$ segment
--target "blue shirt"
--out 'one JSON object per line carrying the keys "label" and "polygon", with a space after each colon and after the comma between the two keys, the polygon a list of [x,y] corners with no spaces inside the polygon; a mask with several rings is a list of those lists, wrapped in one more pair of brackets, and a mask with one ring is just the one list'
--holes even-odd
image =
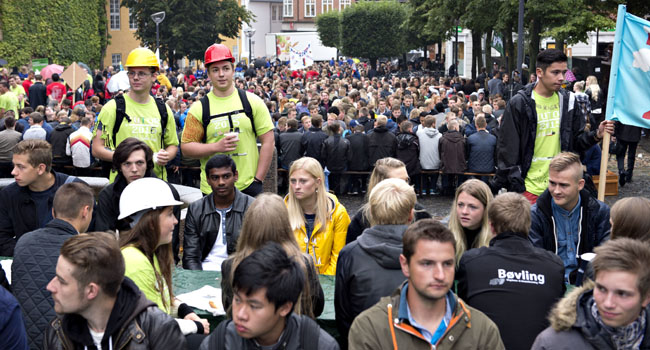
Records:
{"label": "blue shirt", "polygon": [[444,334],[452,319],[452,312],[455,307],[456,302],[451,289],[446,296],[446,309],[445,314],[435,333],[432,333],[422,325],[418,324],[411,314],[407,299],[407,293],[408,283],[405,284],[400,293],[400,305],[398,313],[398,318],[402,321],[407,320],[409,324],[418,330],[421,334],[430,344],[435,345]]}
{"label": "blue shirt", "polygon": [[563,261],[565,268],[565,282],[569,281],[568,277],[571,272],[577,269],[577,252],[581,228],[580,224],[581,218],[581,198],[578,196],[578,201],[574,208],[570,211],[564,209],[557,205],[553,199],[551,200],[552,212],[555,223],[555,232],[557,240],[557,254]]}

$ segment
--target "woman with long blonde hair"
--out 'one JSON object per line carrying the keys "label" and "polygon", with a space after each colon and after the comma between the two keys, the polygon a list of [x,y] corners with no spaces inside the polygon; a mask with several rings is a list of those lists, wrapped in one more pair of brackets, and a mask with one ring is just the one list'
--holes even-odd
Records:
{"label": "woman with long blonde hair", "polygon": [[334,195],[326,192],[324,184],[325,175],[320,164],[316,159],[309,157],[303,157],[293,162],[289,170],[289,191],[284,200],[288,210],[289,223],[302,252],[311,255],[319,272],[326,275],[334,275],[339,252],[346,243],[346,232],[350,219],[345,208]]}
{"label": "woman with long blonde hair", "polygon": [[477,179],[470,179],[459,186],[456,191],[449,218],[448,227],[454,235],[456,239],[456,256],[458,261],[464,252],[468,249],[489,246],[492,235],[488,220],[487,208],[493,197],[492,193],[488,185]]}
{"label": "woman with long blonde hair", "polygon": [[596,123],[596,128],[604,119],[604,115],[603,111],[604,103],[604,94],[599,85],[596,77],[592,75],[587,77],[586,82],[586,89],[585,93],[589,96],[591,111],[592,116]]}
{"label": "woman with long blonde hair", "polygon": [[281,245],[290,257],[294,258],[304,270],[306,275],[304,288],[299,302],[295,307],[295,312],[314,318],[322,313],[324,306],[324,295],[313,262],[310,256],[302,253],[290,227],[287,209],[281,197],[275,194],[265,193],[259,195],[247,210],[244,218],[243,223],[237,243],[236,253],[222,263],[222,278],[221,285],[223,306],[229,313],[233,295],[232,284],[232,277],[237,266],[245,258],[268,242],[275,242]]}

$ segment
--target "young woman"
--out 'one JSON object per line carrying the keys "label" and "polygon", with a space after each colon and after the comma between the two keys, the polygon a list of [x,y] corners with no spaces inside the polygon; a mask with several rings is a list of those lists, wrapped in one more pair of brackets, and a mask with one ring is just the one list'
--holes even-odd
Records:
{"label": "young woman", "polygon": [[[271,241],[278,243],[283,247],[289,256],[295,258],[305,271],[306,277],[301,299],[299,304],[294,309],[297,313],[309,316],[313,318],[317,317],[322,313],[324,306],[324,296],[312,258],[300,250],[290,226],[287,209],[281,197],[275,194],[265,193],[259,195],[247,210],[244,219],[237,245],[236,253],[222,263],[222,278],[221,285],[223,306],[229,313],[233,295],[232,284],[232,275],[240,262],[254,251]],[[261,226],[259,222],[265,222]]]}
{"label": "young woman", "polygon": [[493,198],[492,192],[486,183],[477,179],[470,179],[459,186],[456,191],[451,212],[449,217],[448,226],[456,238],[456,248],[457,262],[467,249],[488,246],[492,236],[490,228],[486,209]]}
{"label": "young woman", "polygon": [[209,334],[209,325],[207,321],[198,317],[188,305],[180,304],[175,300],[172,288],[172,271],[174,264],[171,241],[174,228],[178,222],[173,213],[173,208],[183,203],[174,199],[168,184],[157,178],[144,178],[131,182],[123,191],[120,200],[120,214],[118,219],[127,221],[131,229],[120,233],[119,241],[126,267],[125,276],[130,278],[143,292],[147,298],[155,303],[163,311],[175,317],[183,334],[202,333]]}
{"label": "young woman", "polygon": [[611,234],[611,239],[615,239],[621,237],[626,237],[640,240],[650,242],[650,220],[647,219],[650,217],[650,200],[643,197],[628,197],[619,200],[612,206],[610,212]]}
{"label": "young woman", "polygon": [[303,157],[293,162],[289,171],[289,191],[284,200],[288,210],[290,226],[302,251],[312,256],[319,273],[334,276],[339,252],[346,243],[346,233],[350,220],[347,211],[335,196],[326,192],[324,184],[324,175],[322,167],[316,159],[309,157]]}
{"label": "young woman", "polygon": [[[366,194],[366,202],[368,202],[369,196],[373,188],[380,182],[388,178],[396,178],[401,179],[408,183],[409,177],[404,162],[392,157],[386,157],[376,161],[374,169],[370,177]],[[347,228],[346,243],[354,241],[365,229],[370,227],[368,211],[370,206],[366,203],[355,215]],[[415,205],[415,220],[431,218],[431,214],[427,213],[424,207],[417,202]]]}

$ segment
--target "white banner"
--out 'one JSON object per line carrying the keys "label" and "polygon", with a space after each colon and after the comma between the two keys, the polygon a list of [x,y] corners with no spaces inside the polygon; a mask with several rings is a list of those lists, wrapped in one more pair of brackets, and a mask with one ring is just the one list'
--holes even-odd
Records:
{"label": "white banner", "polygon": [[311,45],[307,43],[307,46],[302,50],[297,48],[291,47],[290,50],[290,69],[295,70],[307,68],[313,64],[313,56],[311,50]]}

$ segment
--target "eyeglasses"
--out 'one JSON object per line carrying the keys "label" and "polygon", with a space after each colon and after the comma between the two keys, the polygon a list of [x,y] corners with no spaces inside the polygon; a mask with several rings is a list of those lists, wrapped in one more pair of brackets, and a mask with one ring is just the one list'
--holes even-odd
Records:
{"label": "eyeglasses", "polygon": [[132,71],[128,71],[127,74],[130,78],[132,78],[136,76],[139,78],[144,78],[150,76],[151,76],[151,74],[143,71],[137,71],[139,72]]}

